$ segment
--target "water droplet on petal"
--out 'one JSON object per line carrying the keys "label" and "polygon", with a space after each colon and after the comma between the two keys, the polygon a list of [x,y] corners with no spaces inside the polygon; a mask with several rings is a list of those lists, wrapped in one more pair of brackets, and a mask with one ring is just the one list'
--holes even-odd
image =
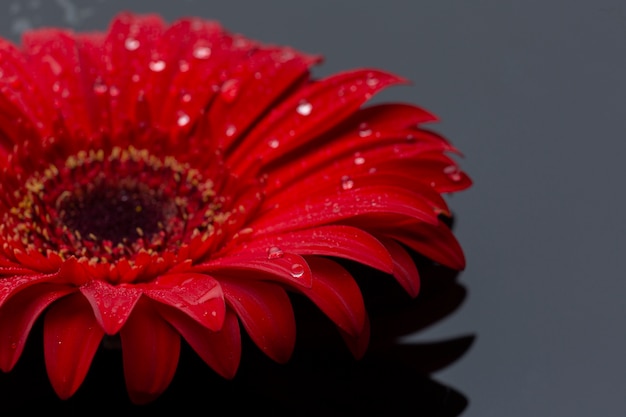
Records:
{"label": "water droplet on petal", "polygon": [[102,95],[106,93],[108,89],[107,85],[100,81],[96,81],[93,86],[93,90],[96,95]]}
{"label": "water droplet on petal", "polygon": [[309,116],[311,112],[313,107],[312,104],[304,100],[299,103],[299,104],[296,109],[297,113],[303,116]]}
{"label": "water droplet on petal", "polygon": [[206,59],[210,57],[211,53],[211,48],[204,46],[200,46],[195,48],[193,52],[193,56],[198,59]]}
{"label": "water droplet on petal", "polygon": [[134,51],[138,49],[140,45],[140,43],[137,39],[131,38],[127,38],[124,45],[127,50],[130,51]]}
{"label": "water droplet on petal", "polygon": [[459,169],[456,165],[450,165],[445,168],[444,167],[444,172],[452,181],[456,182],[461,181],[462,177],[461,171]]}
{"label": "water droplet on petal", "polygon": [[294,278],[299,278],[303,276],[305,271],[305,269],[303,265],[298,263],[294,263],[291,267],[291,273]]}
{"label": "water droplet on petal", "polygon": [[13,342],[10,344],[10,348],[13,350],[17,349],[17,343]]}
{"label": "water droplet on petal", "polygon": [[119,88],[115,86],[111,86],[109,89],[109,93],[111,97],[115,97],[119,96],[120,92]]}
{"label": "water droplet on petal", "polygon": [[367,137],[371,135],[372,133],[372,128],[371,130],[367,124],[368,123],[361,123],[359,127],[359,133],[358,133],[360,137]]}
{"label": "water droplet on petal", "polygon": [[149,68],[154,72],[160,72],[164,70],[166,66],[166,62],[162,60],[159,60],[155,61],[151,61],[149,64]]}
{"label": "water droplet on petal", "polygon": [[181,127],[183,127],[189,124],[190,120],[190,116],[187,114],[183,112],[179,112],[177,121],[177,125]]}
{"label": "water droplet on petal", "polygon": [[343,190],[349,190],[353,188],[354,186],[354,181],[349,176],[345,175],[341,177],[341,186]]}
{"label": "water droplet on petal", "polygon": [[189,63],[188,62],[184,60],[180,60],[178,64],[179,66],[179,71],[181,72],[185,72],[189,71],[190,67]]}
{"label": "water droplet on petal", "polygon": [[370,87],[374,88],[375,87],[379,84],[380,81],[376,78],[375,77],[371,77],[366,80],[366,84]]}
{"label": "water droplet on petal", "polygon": [[284,254],[284,252],[279,247],[273,246],[267,249],[267,258],[271,260],[272,259],[276,259],[281,258]]}
{"label": "water droplet on petal", "polygon": [[273,149],[277,149],[280,145],[280,143],[278,139],[274,138],[268,141],[268,146]]}
{"label": "water droplet on petal", "polygon": [[228,125],[226,129],[225,133],[227,137],[230,137],[234,136],[237,130],[236,126],[232,125]]}
{"label": "water droplet on petal", "polygon": [[357,152],[356,154],[355,152],[354,164],[357,165],[363,165],[365,162],[365,158],[361,156],[361,154]]}
{"label": "water droplet on petal", "polygon": [[181,101],[185,103],[189,103],[191,101],[192,97],[190,93],[183,93],[181,96]]}
{"label": "water droplet on petal", "polygon": [[220,92],[221,97],[228,103],[233,102],[239,93],[240,89],[240,81],[236,79],[231,79],[224,82],[221,87]]}

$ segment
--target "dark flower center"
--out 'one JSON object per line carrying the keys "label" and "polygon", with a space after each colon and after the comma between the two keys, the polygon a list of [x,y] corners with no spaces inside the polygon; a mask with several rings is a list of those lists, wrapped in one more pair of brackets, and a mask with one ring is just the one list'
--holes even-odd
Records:
{"label": "dark flower center", "polygon": [[136,183],[133,179],[128,178],[118,184],[89,184],[76,189],[72,192],[61,196],[57,204],[61,222],[72,231],[77,232],[83,237],[111,241],[113,245],[135,241],[139,238],[150,240],[163,229],[166,222],[176,214],[175,204],[164,197],[159,189],[151,189],[140,183]]}
{"label": "dark flower center", "polygon": [[5,241],[15,242],[24,247],[34,249],[44,254],[51,250],[63,257],[86,258],[93,262],[113,262],[143,252],[157,256],[168,250],[175,253],[185,244],[198,237],[205,239],[214,233],[214,226],[228,218],[228,213],[222,213],[222,201],[214,195],[212,180],[203,177],[200,172],[169,157],[160,158],[150,154],[146,150],[113,148],[109,151],[82,151],[63,162],[53,165],[41,172],[34,173],[13,192],[14,205],[5,210],[0,229]]}

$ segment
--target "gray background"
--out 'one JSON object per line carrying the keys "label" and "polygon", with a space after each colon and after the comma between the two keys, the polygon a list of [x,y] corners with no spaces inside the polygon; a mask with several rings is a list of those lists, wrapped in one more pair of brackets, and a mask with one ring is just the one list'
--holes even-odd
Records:
{"label": "gray background", "polygon": [[449,318],[414,337],[423,341],[470,333],[478,335],[475,344],[463,358],[434,377],[466,394],[470,403],[463,417],[518,416],[626,416],[626,362],[624,256],[624,170],[622,159],[626,145],[626,2],[609,0],[353,1],[176,1],[5,1],[0,24],[1,35],[16,39],[22,30],[43,25],[68,26],[79,30],[105,29],[111,17],[119,10],[158,11],[168,20],[190,14],[219,20],[229,29],[266,42],[291,45],[305,51],[325,54],[327,62],[314,72],[320,76],[355,67],[381,67],[413,80],[413,86],[390,89],[377,97],[377,101],[401,100],[424,105],[443,119],[436,127],[465,153],[460,163],[476,182],[473,188],[448,199],[458,217],[455,231],[466,251],[469,266],[460,277],[470,292],[466,303]]}

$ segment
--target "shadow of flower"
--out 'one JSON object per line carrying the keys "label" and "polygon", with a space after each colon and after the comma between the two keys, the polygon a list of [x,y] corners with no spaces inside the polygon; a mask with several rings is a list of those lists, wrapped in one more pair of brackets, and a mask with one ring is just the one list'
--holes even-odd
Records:
{"label": "shadow of flower", "polygon": [[152,404],[137,406],[130,403],[126,394],[120,351],[102,348],[96,356],[84,384],[71,399],[63,401],[57,398],[47,380],[42,352],[41,323],[37,323],[22,357],[13,372],[0,375],[0,391],[5,413],[22,413],[42,408],[70,413],[99,412],[131,412],[135,415],[153,415],[167,411],[183,413],[199,410],[213,416],[244,414],[253,410],[264,415],[283,416],[402,415],[408,410],[415,415],[450,417],[460,416],[468,405],[468,399],[460,392],[433,379],[431,374],[451,364],[463,356],[474,342],[473,334],[430,343],[402,343],[399,338],[419,331],[450,315],[462,304],[467,291],[457,280],[457,273],[416,256],[422,279],[422,290],[416,299],[409,298],[390,277],[358,265],[346,264],[359,281],[370,317],[372,339],[363,359],[354,360],[332,323],[309,300],[296,296],[292,299],[298,323],[298,338],[293,357],[284,365],[271,362],[244,334],[242,360],[238,374],[232,381],[224,380],[208,368],[189,347],[183,344],[178,370],[168,390]]}

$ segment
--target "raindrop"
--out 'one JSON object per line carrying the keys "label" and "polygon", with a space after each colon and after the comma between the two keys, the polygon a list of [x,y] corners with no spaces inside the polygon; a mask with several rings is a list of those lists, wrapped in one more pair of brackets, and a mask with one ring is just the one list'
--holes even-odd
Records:
{"label": "raindrop", "polygon": [[125,41],[125,48],[129,51],[134,51],[138,49],[140,45],[140,43],[137,39],[131,38],[127,38]]}
{"label": "raindrop", "polygon": [[101,81],[96,81],[93,85],[93,92],[100,96],[106,93],[108,89],[108,87]]}
{"label": "raindrop", "polygon": [[236,79],[231,79],[224,82],[221,87],[220,92],[221,97],[227,102],[229,103],[234,101],[239,93],[240,89],[240,81]]}
{"label": "raindrop", "polygon": [[234,136],[237,130],[236,126],[235,126],[231,124],[227,126],[225,133],[227,137],[231,137]]}
{"label": "raindrop", "polygon": [[188,62],[184,60],[180,60],[179,63],[178,62],[180,72],[185,72],[189,71],[190,67],[189,63]]}
{"label": "raindrop", "polygon": [[283,257],[284,253],[279,247],[273,246],[267,249],[267,258],[271,260],[272,259],[277,259]]}
{"label": "raindrop", "polygon": [[185,93],[181,95],[181,101],[185,103],[189,103],[191,101],[192,97],[190,93]]}
{"label": "raindrop", "polygon": [[211,54],[211,50],[210,48],[205,46],[200,46],[202,47],[196,47],[193,52],[193,56],[198,59],[205,59],[209,58]]}
{"label": "raindrop", "polygon": [[190,120],[190,116],[187,114],[183,112],[180,112],[178,116],[177,123],[178,126],[183,127],[189,124]]}
{"label": "raindrop", "polygon": [[362,157],[360,153],[356,153],[355,155],[354,162],[355,165],[362,165],[365,163],[365,159],[366,158]]}
{"label": "raindrop", "polygon": [[111,86],[109,89],[109,93],[111,97],[115,97],[119,96],[120,92],[119,88],[115,86]]}
{"label": "raindrop", "polygon": [[294,263],[291,267],[291,275],[295,278],[299,278],[303,276],[305,271],[305,269],[303,265],[298,263]]}
{"label": "raindrop", "polygon": [[301,101],[296,110],[298,114],[303,115],[301,116],[306,116],[310,115],[311,112],[313,107],[312,104],[304,100],[302,101]]}
{"label": "raindrop", "polygon": [[278,139],[274,138],[268,142],[268,146],[273,149],[277,149],[280,145],[280,143]]}
{"label": "raindrop", "polygon": [[343,190],[349,190],[353,188],[354,186],[354,181],[349,176],[345,175],[341,177],[341,186]]}
{"label": "raindrop", "polygon": [[370,87],[372,88],[377,87],[380,81],[377,78],[373,77],[371,77],[366,80],[366,84]]}
{"label": "raindrop", "polygon": [[165,61],[161,60],[157,60],[159,61],[151,61],[149,64],[149,68],[154,72],[160,72],[164,70],[166,66],[166,65]]}
{"label": "raindrop", "polygon": [[372,131],[366,123],[361,123],[359,127],[359,133],[358,133],[360,137],[367,137],[371,135],[372,133]]}
{"label": "raindrop", "polygon": [[456,165],[450,165],[446,167],[443,171],[452,181],[457,182],[461,181],[462,177],[461,171],[459,169]]}

